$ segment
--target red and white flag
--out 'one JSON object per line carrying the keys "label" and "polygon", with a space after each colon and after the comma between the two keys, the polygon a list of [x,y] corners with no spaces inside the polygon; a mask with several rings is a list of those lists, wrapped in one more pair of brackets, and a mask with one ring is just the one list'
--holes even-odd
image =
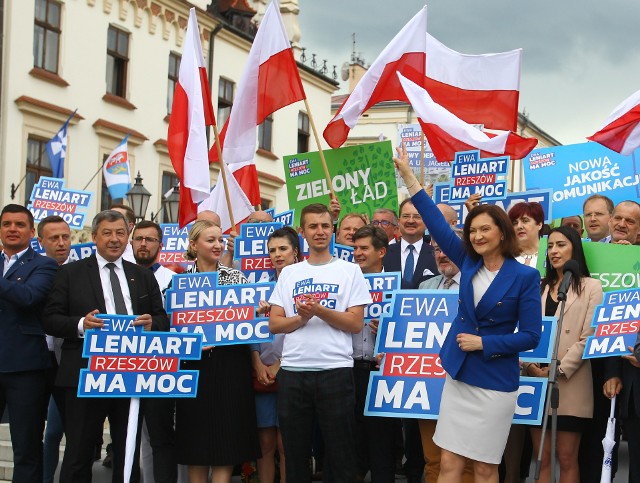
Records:
{"label": "red and white flag", "polygon": [[521,159],[537,146],[537,138],[524,138],[507,130],[496,134],[484,133],[460,119],[446,109],[435,102],[426,90],[398,73],[399,80],[416,114],[436,159],[440,162],[453,160],[456,152],[472,150],[476,149],[481,151],[481,157],[508,155],[515,159]]}
{"label": "red and white flag", "polygon": [[640,145],[640,91],[638,91],[618,105],[606,120],[600,130],[586,139],[597,142],[625,156],[631,155]]}
{"label": "red and white flag", "polygon": [[519,91],[522,49],[499,53],[472,55],[461,54],[449,48],[427,33],[426,38],[426,74],[424,86],[434,101],[468,123],[475,124],[483,124],[485,128],[517,131]]}
{"label": "red and white flag", "polygon": [[[274,0],[268,5],[250,50],[247,65],[240,80],[229,118],[220,135],[223,161],[231,165],[240,164],[245,166],[235,170],[234,174],[254,205],[261,204],[254,159],[256,150],[256,128],[272,113],[295,102],[306,98],[299,72],[281,16],[278,1]],[[217,161],[217,149],[215,145],[210,152],[210,159]]]}
{"label": "red and white flag", "polygon": [[[220,174],[216,185],[211,191],[210,196],[198,206],[198,212],[209,210],[218,214],[221,221],[221,228],[224,233],[232,227],[227,201],[221,174]],[[243,220],[253,213],[254,209],[250,201],[236,179],[235,179],[225,162],[223,163],[226,174],[230,203],[233,208],[234,221],[237,223]]]}
{"label": "red and white flag", "polygon": [[197,204],[209,196],[210,188],[210,180],[206,131],[206,126],[215,124],[215,121],[205,67],[195,9],[191,7],[178,78],[175,90],[169,124],[167,142],[170,159],[181,184],[180,192],[179,223],[181,227],[194,220],[197,215]]}
{"label": "red and white flag", "polygon": [[332,148],[339,148],[345,141],[350,131],[357,123],[358,119],[364,112],[377,103],[385,101],[408,101],[396,76],[397,71],[415,82],[422,83],[425,71],[425,60],[426,44],[425,35],[427,24],[427,10],[425,6],[410,20],[385,48],[368,69],[352,92],[326,127],[323,133],[324,138]]}

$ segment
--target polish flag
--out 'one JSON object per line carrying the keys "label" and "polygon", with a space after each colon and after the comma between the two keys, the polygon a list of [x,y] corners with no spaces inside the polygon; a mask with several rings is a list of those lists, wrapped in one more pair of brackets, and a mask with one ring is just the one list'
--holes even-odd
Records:
{"label": "polish flag", "polygon": [[415,82],[422,83],[424,78],[426,49],[425,35],[427,24],[427,10],[425,6],[412,18],[384,49],[360,80],[355,88],[326,127],[323,133],[324,138],[332,148],[338,148],[345,142],[350,130],[355,127],[359,118],[364,112],[377,103],[385,101],[408,101],[396,76],[397,71]]}
{"label": "polish flag", "polygon": [[524,138],[509,131],[503,131],[498,134],[484,133],[465,122],[438,104],[434,102],[426,90],[398,73],[398,77],[409,101],[415,111],[423,131],[438,162],[453,161],[456,152],[466,151],[475,149],[480,150],[482,157],[489,157],[507,155],[515,159],[521,159],[536,147],[538,141],[534,138]]}
{"label": "polish flag", "polygon": [[[232,226],[224,187],[221,174],[219,175],[217,183],[206,200],[199,204],[197,213],[207,210],[213,211],[219,215],[221,220],[221,228],[223,233],[228,231]],[[237,223],[247,218],[254,210],[252,204],[239,184],[231,172],[228,165],[223,163],[226,174],[230,203],[233,208],[234,220]]]}
{"label": "polish flag", "polygon": [[169,124],[167,141],[169,154],[174,169],[180,181],[179,223],[181,227],[194,220],[197,215],[197,204],[209,196],[210,188],[210,180],[206,131],[208,125],[214,125],[215,121],[196,17],[195,8],[191,8],[186,34],[184,38],[184,47],[179,72],[178,81],[175,88]]}
{"label": "polish flag", "polygon": [[470,124],[483,124],[485,128],[492,129],[517,131],[520,76],[522,49],[500,53],[473,55],[462,54],[450,49],[427,33],[426,38],[426,74],[424,86],[435,103],[441,105],[461,119]]}
{"label": "polish flag", "polygon": [[[254,205],[260,205],[260,196],[254,159],[256,150],[256,128],[272,113],[295,102],[306,98],[297,66],[281,16],[278,1],[274,0],[268,6],[262,19],[247,60],[247,65],[239,82],[237,92],[229,118],[220,135],[224,162],[231,165],[240,164],[245,166],[234,171],[234,175],[241,185]],[[210,159],[217,161],[217,149],[214,145],[210,152]]]}
{"label": "polish flag", "polygon": [[587,138],[605,146],[614,151],[626,156],[631,155],[640,145],[640,91],[637,91],[614,109],[598,132]]}

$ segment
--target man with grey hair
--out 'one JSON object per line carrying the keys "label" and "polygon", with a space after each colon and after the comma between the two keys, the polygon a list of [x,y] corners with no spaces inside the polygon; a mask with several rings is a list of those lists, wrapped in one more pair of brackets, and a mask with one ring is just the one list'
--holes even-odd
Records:
{"label": "man with grey hair", "polygon": [[386,208],[379,208],[374,211],[372,218],[371,224],[384,230],[388,237],[390,243],[394,243],[398,234],[398,218],[396,214],[393,210]]}
{"label": "man with grey hair", "polygon": [[634,245],[640,228],[640,204],[631,200],[627,200],[619,203],[615,206],[613,213],[609,222],[609,227],[611,235],[611,243]]}
{"label": "man with grey hair", "polygon": [[[108,314],[137,315],[133,324],[143,326],[145,330],[169,330],[169,320],[163,308],[161,292],[151,271],[123,260],[123,254],[128,243],[129,232],[127,222],[121,213],[111,210],[97,213],[92,224],[92,237],[96,247],[96,253],[88,258],[60,267],[43,313],[43,324],[46,332],[54,336],[64,338],[59,370],[56,379],[56,385],[65,389],[65,421],[66,447],[61,470],[61,482],[91,482],[95,443],[102,433],[105,417],[109,416],[111,437],[113,442],[113,481],[123,481],[129,402],[127,398],[79,398],[77,394],[80,370],[87,367],[87,361],[82,356],[85,331],[91,329],[101,329],[105,324],[96,314]],[[139,481],[139,464],[134,462],[131,481]]]}

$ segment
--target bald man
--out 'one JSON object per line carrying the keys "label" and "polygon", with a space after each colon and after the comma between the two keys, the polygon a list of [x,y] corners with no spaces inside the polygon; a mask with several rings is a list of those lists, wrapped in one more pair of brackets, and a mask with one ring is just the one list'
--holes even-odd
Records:
{"label": "bald man", "polygon": [[443,203],[440,203],[436,205],[443,215],[446,220],[451,226],[455,228],[458,223],[458,215],[455,209],[448,205]]}
{"label": "bald man", "polygon": [[213,211],[209,210],[204,210],[200,212],[199,212],[196,219],[197,221],[204,220],[210,221],[219,227],[221,226],[221,220],[218,214]]}

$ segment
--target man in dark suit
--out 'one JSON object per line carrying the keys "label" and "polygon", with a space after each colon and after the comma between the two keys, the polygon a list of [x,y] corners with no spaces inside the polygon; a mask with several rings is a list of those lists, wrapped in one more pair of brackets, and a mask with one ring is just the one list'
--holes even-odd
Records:
{"label": "man in dark suit", "polygon": [[33,217],[29,210],[20,205],[10,204],[4,207],[0,215],[0,240],[3,246],[1,257],[3,262],[0,284],[0,416],[6,406],[9,410],[9,420],[14,457],[13,482],[42,482],[42,437],[48,399],[47,384],[47,372],[50,362],[41,316],[43,306],[56,274],[57,264],[52,259],[40,256],[30,246],[30,240],[35,234]]}
{"label": "man in dark suit", "polygon": [[[163,307],[161,294],[152,272],[122,259],[129,236],[128,226],[122,214],[108,210],[97,214],[92,223],[92,235],[97,251],[96,255],[60,268],[44,312],[44,325],[47,333],[64,339],[56,384],[65,389],[66,435],[66,448],[61,471],[61,483],[91,482],[95,442],[101,434],[105,417],[109,416],[110,430],[114,451],[113,482],[123,482],[125,447],[129,406],[129,399],[111,398],[77,398],[77,391],[80,369],[87,367],[87,359],[81,357],[85,330],[103,328],[103,322],[95,316],[99,313],[139,314],[133,324],[144,326],[144,330],[168,330],[169,322]],[[139,466],[134,462],[131,481],[139,481]]]}
{"label": "man in dark suit", "polygon": [[401,237],[397,243],[389,245],[384,261],[384,271],[400,271],[402,275],[401,289],[417,289],[420,283],[434,276],[438,273],[432,248],[430,244],[430,237],[425,236],[426,226],[409,198],[400,204],[399,229]]}

